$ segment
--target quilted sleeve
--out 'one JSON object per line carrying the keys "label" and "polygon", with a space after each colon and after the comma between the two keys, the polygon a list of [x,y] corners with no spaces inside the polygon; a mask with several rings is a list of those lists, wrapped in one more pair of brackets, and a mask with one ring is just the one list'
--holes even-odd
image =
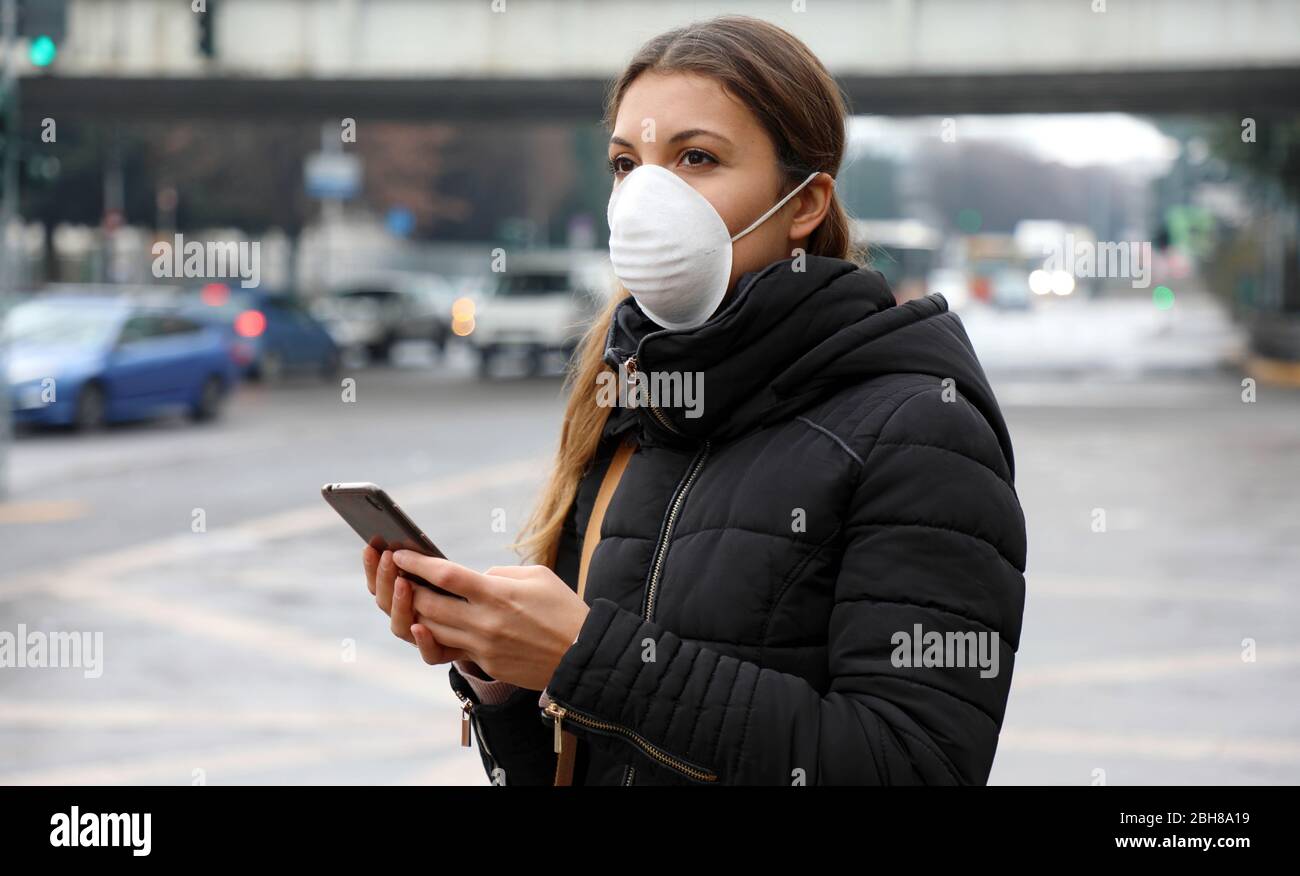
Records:
{"label": "quilted sleeve", "polygon": [[1024,606],[1025,522],[999,442],[983,416],[959,394],[943,391],[936,381],[907,396],[889,415],[859,467],[844,525],[843,550],[827,632],[829,688],[820,692],[803,678],[743,661],[680,637],[605,598],[595,599],[576,643],[567,651],[548,685],[550,719],[602,746],[621,746],[694,782],[728,784],[981,784],[987,782],[1005,709]]}

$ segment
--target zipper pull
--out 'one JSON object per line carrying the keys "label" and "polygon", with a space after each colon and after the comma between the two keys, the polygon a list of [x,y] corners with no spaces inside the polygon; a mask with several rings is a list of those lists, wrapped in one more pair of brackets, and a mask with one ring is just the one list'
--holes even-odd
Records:
{"label": "zipper pull", "polygon": [[628,407],[637,407],[636,382],[635,378],[637,366],[636,358],[634,354],[624,362],[624,369],[626,377],[626,391],[629,402]]}
{"label": "zipper pull", "polygon": [[471,711],[474,703],[469,699],[465,699],[462,708],[461,733],[461,745],[464,747],[471,747],[471,738],[470,734],[471,720]]}
{"label": "zipper pull", "polygon": [[563,738],[562,727],[562,721],[566,711],[564,708],[551,701],[546,707],[545,711],[554,718],[554,749],[555,753],[560,754],[562,750],[562,742]]}

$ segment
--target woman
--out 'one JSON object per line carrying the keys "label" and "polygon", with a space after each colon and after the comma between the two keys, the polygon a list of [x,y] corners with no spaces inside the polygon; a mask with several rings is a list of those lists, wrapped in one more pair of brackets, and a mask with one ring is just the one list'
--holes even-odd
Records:
{"label": "woman", "polygon": [[[845,107],[835,82],[800,40],[772,25],[748,17],[723,17],[665,33],[645,44],[610,93],[611,259],[623,288],[581,347],[554,470],[522,543],[535,565],[474,570],[405,552],[364,555],[368,585],[399,636],[417,645],[426,663],[451,663],[450,679],[477,734],[487,775],[505,784],[551,784],[557,776],[557,740],[576,738],[573,784],[824,784],[985,783],[993,761],[1021,627],[1025,536],[1007,428],[961,324],[938,295],[897,305],[882,276],[851,261],[848,223],[833,186],[844,152]],[[610,373],[629,381],[671,374],[705,389],[692,407],[663,398],[611,408],[603,391]],[[601,523],[582,598],[575,592],[582,540],[606,469],[623,441],[635,446]],[[417,574],[464,598],[412,588],[402,572]]]}

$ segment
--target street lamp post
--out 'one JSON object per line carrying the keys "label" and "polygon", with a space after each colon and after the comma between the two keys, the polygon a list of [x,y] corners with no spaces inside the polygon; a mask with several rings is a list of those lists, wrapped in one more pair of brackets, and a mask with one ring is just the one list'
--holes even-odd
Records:
{"label": "street lamp post", "polygon": [[[0,11],[0,27],[3,33],[4,59],[3,75],[0,79],[0,98],[3,102],[5,125],[3,180],[3,198],[0,204],[0,295],[9,295],[14,291],[16,276],[13,259],[9,244],[9,231],[17,210],[19,171],[18,157],[19,85],[16,67],[17,43],[17,0],[4,0]],[[0,500],[8,495],[8,457],[12,430],[8,378],[4,373],[0,384],[5,390],[0,402]],[[0,328],[0,367],[5,361],[5,332]]]}

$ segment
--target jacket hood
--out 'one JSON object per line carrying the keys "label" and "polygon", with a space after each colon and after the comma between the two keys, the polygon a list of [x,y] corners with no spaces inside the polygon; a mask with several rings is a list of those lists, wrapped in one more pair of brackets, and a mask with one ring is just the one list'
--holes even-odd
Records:
{"label": "jacket hood", "polygon": [[607,338],[605,361],[617,371],[634,355],[637,372],[692,374],[703,391],[697,409],[661,404],[657,414],[645,405],[611,410],[606,435],[636,429],[642,442],[689,446],[705,440],[725,441],[791,417],[846,387],[890,373],[921,373],[954,380],[955,388],[981,412],[996,434],[1010,469],[1014,473],[1010,437],[998,406],[961,321],[939,293],[898,305],[882,274],[842,259],[805,255],[803,271],[794,271],[795,259],[785,259],[739,277],[736,294],[703,325],[687,330],[663,329],[649,319],[630,296],[616,308]]}

